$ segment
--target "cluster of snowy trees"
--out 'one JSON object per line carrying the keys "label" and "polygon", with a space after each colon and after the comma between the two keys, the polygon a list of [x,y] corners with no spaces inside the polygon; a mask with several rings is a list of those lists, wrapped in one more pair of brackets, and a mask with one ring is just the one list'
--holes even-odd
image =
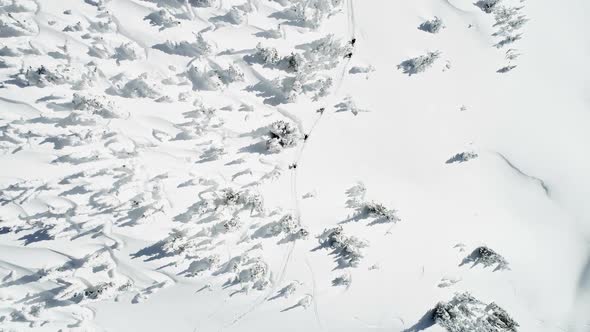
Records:
{"label": "cluster of snowy trees", "polygon": [[450,332],[462,332],[466,331],[475,332],[516,332],[519,325],[503,308],[494,303],[486,304],[480,301],[467,292],[456,294],[449,302],[441,302],[437,304],[433,311],[433,316],[435,323],[443,327]]}
{"label": "cluster of snowy trees", "polygon": [[269,80],[271,85],[267,88],[276,92],[281,102],[294,102],[302,94],[309,95],[313,100],[317,100],[328,95],[330,89],[333,85],[333,79],[325,72],[336,67],[345,58],[352,55],[352,44],[343,42],[331,34],[319,39],[297,47],[300,51],[292,52],[288,55],[280,55],[275,47],[266,47],[261,44],[257,45],[255,53],[244,58],[251,63],[260,63],[267,67],[283,71],[288,74]]}
{"label": "cluster of snowy trees", "polygon": [[[523,37],[520,31],[527,23],[528,19],[522,12],[524,6],[518,6],[502,5],[502,0],[481,0],[474,3],[486,13],[494,15],[495,22],[493,26],[497,29],[492,35],[500,39],[494,46],[500,49],[515,43]],[[517,59],[520,55],[516,50],[512,48],[506,51],[506,59],[509,63],[496,71],[499,73],[506,73],[517,67],[512,62]]]}
{"label": "cluster of snowy trees", "polygon": [[322,25],[325,19],[339,11],[343,4],[344,0],[274,0],[282,5],[288,7],[280,14],[290,20],[293,25],[305,27],[312,29],[317,29]]}

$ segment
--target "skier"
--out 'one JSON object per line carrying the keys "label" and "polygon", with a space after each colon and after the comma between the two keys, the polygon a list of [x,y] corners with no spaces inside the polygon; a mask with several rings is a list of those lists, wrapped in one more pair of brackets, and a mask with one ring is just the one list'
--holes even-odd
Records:
{"label": "skier", "polygon": [[[354,47],[356,42],[356,38],[353,37],[349,43],[350,44],[353,49]],[[350,52],[348,53],[343,57],[346,58],[350,59],[354,53]]]}

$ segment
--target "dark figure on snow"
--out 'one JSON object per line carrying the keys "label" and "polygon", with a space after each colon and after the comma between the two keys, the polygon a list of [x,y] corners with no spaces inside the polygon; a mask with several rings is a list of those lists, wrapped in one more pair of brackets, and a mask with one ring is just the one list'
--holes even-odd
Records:
{"label": "dark figure on snow", "polygon": [[325,110],[325,108],[323,107],[319,109],[315,112],[322,114],[323,114],[323,113]]}
{"label": "dark figure on snow", "polygon": [[356,38],[352,38],[352,40],[350,42],[351,46],[353,46],[354,47],[356,42]]}
{"label": "dark figure on snow", "polygon": [[343,57],[346,58],[351,59],[351,58],[353,54],[352,52],[348,53]]}
{"label": "dark figure on snow", "polygon": [[304,134],[303,140],[306,141],[309,137],[309,135],[308,134]]}
{"label": "dark figure on snow", "polygon": [[297,168],[297,164],[296,163],[292,163],[294,164],[289,165],[289,169],[296,169]]}

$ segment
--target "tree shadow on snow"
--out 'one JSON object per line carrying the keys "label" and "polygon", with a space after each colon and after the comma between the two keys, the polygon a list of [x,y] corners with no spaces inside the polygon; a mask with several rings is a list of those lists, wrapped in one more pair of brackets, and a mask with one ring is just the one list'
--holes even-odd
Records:
{"label": "tree shadow on snow", "polygon": [[419,321],[412,326],[407,329],[406,329],[401,332],[416,332],[423,331],[431,327],[436,323],[434,319],[434,309],[430,309],[421,317]]}
{"label": "tree shadow on snow", "polygon": [[52,228],[43,228],[31,233],[19,238],[19,240],[24,240],[24,245],[26,246],[33,243],[45,241],[49,240],[53,240],[54,238],[53,236],[49,234],[49,230]]}
{"label": "tree shadow on snow", "polygon": [[269,18],[273,18],[279,20],[284,20],[280,23],[283,25],[287,25],[299,27],[306,27],[305,23],[301,20],[296,12],[290,8],[283,9],[285,10],[275,12],[269,15]]}
{"label": "tree shadow on snow", "polygon": [[246,89],[247,92],[252,92],[256,94],[256,96],[264,98],[264,103],[270,105],[275,106],[289,102],[285,97],[283,92],[278,89],[270,82],[259,81],[257,84],[249,86]]}
{"label": "tree shadow on snow", "polygon": [[158,242],[150,246],[144,248],[135,253],[131,254],[132,258],[148,257],[143,261],[146,262],[152,261],[172,256],[163,250],[163,245],[166,243],[162,241],[158,241]]}
{"label": "tree shadow on snow", "polygon": [[251,153],[256,154],[269,155],[270,153],[268,150],[265,142],[261,141],[261,142],[254,143],[250,145],[243,147],[238,150],[239,153]]}

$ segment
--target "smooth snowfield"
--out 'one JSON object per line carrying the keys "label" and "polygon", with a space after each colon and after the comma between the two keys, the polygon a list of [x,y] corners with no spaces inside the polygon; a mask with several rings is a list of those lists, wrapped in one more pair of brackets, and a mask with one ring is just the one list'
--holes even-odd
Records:
{"label": "smooth snowfield", "polygon": [[[472,319],[482,332],[590,332],[590,155],[589,44],[586,21],[590,6],[586,1],[553,2],[504,0],[492,9],[494,1],[450,0],[329,0],[325,1],[273,0],[62,0],[0,0],[0,211],[0,331],[355,331],[456,332],[466,322],[446,318],[436,309],[452,306],[466,291],[474,297]],[[301,4],[309,16],[315,3],[325,5],[323,16],[305,20],[289,8]],[[508,23],[500,21],[500,8],[515,9]],[[422,28],[437,17],[443,22],[440,29]],[[503,316],[504,310],[517,326]]]}

